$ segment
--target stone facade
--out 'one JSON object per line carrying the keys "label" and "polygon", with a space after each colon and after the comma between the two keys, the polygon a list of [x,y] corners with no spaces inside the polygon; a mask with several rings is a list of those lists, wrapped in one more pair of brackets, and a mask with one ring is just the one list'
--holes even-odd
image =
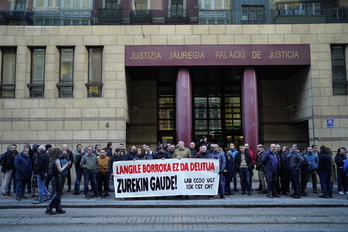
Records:
{"label": "stone facade", "polygon": [[[286,80],[266,81],[259,82],[260,140],[267,145],[273,141],[288,143],[299,141],[305,146],[313,143],[327,145],[334,150],[341,146],[347,146],[348,138],[347,96],[333,95],[332,84],[330,44],[348,44],[348,24],[312,24],[286,25],[188,25],[88,26],[0,26],[0,47],[12,46],[17,48],[16,65],[16,99],[0,99],[0,136],[1,150],[4,151],[8,143],[17,143],[21,149],[23,142],[36,143],[54,143],[60,146],[66,142],[73,150],[79,142],[85,146],[100,143],[104,146],[109,140],[116,144],[125,143],[128,147],[133,144],[140,145],[144,142],[154,145],[157,141],[156,133],[156,81],[128,81],[124,63],[125,45],[223,45],[254,44],[310,44],[311,54],[311,67]],[[30,48],[34,46],[46,46],[45,79],[45,97],[41,99],[30,99],[27,85],[30,81]],[[88,78],[88,52],[86,48],[92,46],[103,46],[103,94],[101,98],[88,98],[85,84]],[[74,46],[74,98],[58,98],[58,90],[55,84],[59,82],[59,47]],[[335,118],[335,128],[326,128],[326,118]],[[133,111],[133,105],[143,109],[140,111]],[[285,109],[285,107],[293,104],[293,108]]]}

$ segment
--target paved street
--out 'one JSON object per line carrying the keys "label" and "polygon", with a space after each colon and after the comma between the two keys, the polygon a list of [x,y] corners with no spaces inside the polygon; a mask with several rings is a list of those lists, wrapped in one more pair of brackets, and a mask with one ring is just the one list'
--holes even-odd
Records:
{"label": "paved street", "polygon": [[251,196],[243,195],[239,192],[232,196],[227,196],[224,200],[216,196],[211,200],[204,196],[197,197],[191,196],[188,200],[184,197],[146,198],[116,199],[112,196],[101,199],[84,199],[83,193],[77,196],[67,192],[62,198],[62,204],[67,214],[50,216],[43,213],[49,202],[36,205],[32,203],[34,199],[25,194],[30,198],[17,202],[14,197],[0,198],[0,231],[12,232],[21,231],[29,232],[52,231],[66,232],[85,231],[101,231],[105,232],[112,231],[198,231],[268,231],[272,232],[295,231],[305,232],[310,231],[348,231],[348,202],[347,195],[340,195],[335,192],[332,199],[319,198],[318,195],[309,191],[309,196],[299,199],[283,196],[271,199],[267,198],[265,194],[258,194],[254,192]]}
{"label": "paved street", "polygon": [[27,232],[36,231],[61,231],[65,232],[72,231],[348,231],[348,208],[345,207],[333,208],[224,208],[215,208],[67,208],[67,214],[50,216],[44,214],[42,208],[19,209],[2,209],[0,212],[0,231],[23,231]]}

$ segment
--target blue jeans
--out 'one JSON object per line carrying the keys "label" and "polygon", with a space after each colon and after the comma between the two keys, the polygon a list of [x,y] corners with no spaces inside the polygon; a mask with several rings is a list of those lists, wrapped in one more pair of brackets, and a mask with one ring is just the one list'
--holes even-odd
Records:
{"label": "blue jeans", "polygon": [[38,187],[38,201],[43,201],[43,196],[45,195],[47,200],[48,198],[49,200],[50,196],[46,187],[45,182],[47,180],[43,180],[41,176],[41,174],[36,174]]}
{"label": "blue jeans", "polygon": [[77,194],[80,190],[80,185],[83,174],[83,170],[79,169],[77,170],[76,171],[76,179],[74,188],[74,192],[77,192]]}
{"label": "blue jeans", "polygon": [[251,191],[250,178],[250,171],[248,169],[242,168],[239,173],[240,174],[240,178],[241,182],[242,192],[249,191],[247,192]]}
{"label": "blue jeans", "polygon": [[25,191],[25,188],[28,181],[28,179],[20,179],[22,180],[17,180],[16,183],[16,197],[20,197],[24,195]]}
{"label": "blue jeans", "polygon": [[291,169],[290,173],[291,181],[292,185],[294,189],[294,191],[293,195],[296,196],[301,196],[301,183],[300,185],[301,170],[299,169]]}
{"label": "blue jeans", "polygon": [[232,171],[232,180],[234,187],[235,191],[237,188],[237,177],[236,170],[233,166]]}
{"label": "blue jeans", "polygon": [[99,196],[98,189],[97,190],[96,173],[94,171],[90,172],[85,170],[83,173],[84,179],[84,194],[87,195],[88,195],[89,188],[88,187],[89,182],[91,182],[91,186],[95,194],[95,196]]}
{"label": "blue jeans", "polygon": [[321,187],[323,191],[323,195],[327,196],[331,196],[333,192],[331,178],[331,173],[322,172],[318,172],[319,178],[320,176],[320,181]]}
{"label": "blue jeans", "polygon": [[270,194],[277,194],[278,190],[277,189],[278,173],[277,172],[273,172],[265,171],[265,175],[267,183],[267,193]]}

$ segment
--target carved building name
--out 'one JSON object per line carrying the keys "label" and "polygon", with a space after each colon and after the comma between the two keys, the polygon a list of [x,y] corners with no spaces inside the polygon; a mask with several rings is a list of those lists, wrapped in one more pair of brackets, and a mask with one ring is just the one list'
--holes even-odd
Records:
{"label": "carved building name", "polygon": [[310,65],[310,49],[309,45],[215,45],[208,46],[202,45],[176,45],[170,46],[125,46],[126,66],[169,66],[188,65],[192,66],[207,65]]}

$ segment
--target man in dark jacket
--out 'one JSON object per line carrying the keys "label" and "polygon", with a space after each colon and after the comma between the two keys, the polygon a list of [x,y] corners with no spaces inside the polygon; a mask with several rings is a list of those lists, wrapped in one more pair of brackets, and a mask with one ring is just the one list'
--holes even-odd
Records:
{"label": "man in dark jacket", "polygon": [[346,159],[346,150],[344,147],[340,147],[342,148],[339,148],[337,153],[335,157],[335,162],[337,166],[337,178],[338,194],[343,195],[344,193],[348,194],[348,184],[346,180],[346,175],[343,169],[344,163]]}
{"label": "man in dark jacket", "polygon": [[21,154],[16,157],[14,165],[16,170],[16,182],[17,180],[16,187],[16,200],[19,201],[22,199],[28,199],[24,195],[26,184],[30,178],[31,177],[32,169],[32,165],[29,154],[29,149],[27,148],[23,148]]}
{"label": "man in dark jacket", "polygon": [[290,176],[289,163],[289,159],[290,155],[288,146],[284,146],[280,155],[280,164],[281,164],[279,173],[281,186],[281,194],[285,196],[289,196],[290,190]]}
{"label": "man in dark jacket", "polygon": [[266,188],[265,175],[264,168],[262,163],[262,159],[265,153],[265,147],[261,144],[260,143],[257,147],[258,151],[256,158],[256,169],[258,172],[259,181],[260,186],[259,189],[260,189],[258,193],[260,194],[264,194],[267,193]]}
{"label": "man in dark jacket", "polygon": [[[67,192],[70,192],[71,190],[72,181],[71,180],[71,174],[70,170],[72,167],[73,163],[67,167],[68,171],[67,170],[68,175],[67,176],[68,188]],[[73,161],[73,152],[67,147],[69,146],[65,144],[62,146],[62,150],[67,152],[67,156],[70,161]]]}
{"label": "man in dark jacket", "polygon": [[160,147],[157,147],[157,153],[153,155],[153,159],[160,159],[165,160],[163,159],[168,159],[169,157],[168,153],[165,150],[164,152],[164,148],[162,146],[158,146]]}
{"label": "man in dark jacket", "polygon": [[271,144],[269,149],[267,150],[263,156],[261,161],[264,167],[264,170],[267,182],[267,196],[268,198],[279,197],[278,193],[277,195],[278,190],[277,188],[278,174],[280,166],[280,161],[279,156],[277,153],[277,148],[275,144]]}
{"label": "man in dark jacket", "polygon": [[235,164],[236,172],[239,173],[241,182],[242,191],[242,195],[245,195],[247,190],[249,197],[251,194],[250,174],[250,172],[253,168],[252,158],[249,152],[245,150],[243,145],[239,145],[239,151],[235,156],[235,161],[234,159]]}
{"label": "man in dark jacket", "polygon": [[206,145],[202,145],[200,148],[200,151],[196,154],[196,158],[209,158],[209,153],[207,151],[207,147]]}
{"label": "man in dark jacket", "polygon": [[232,191],[231,193],[231,186],[232,178],[234,167],[234,160],[231,154],[231,148],[229,147],[227,147],[223,150],[225,150],[226,168],[225,166],[226,172],[224,173],[225,179],[225,195],[229,196],[230,195],[234,195]]}
{"label": "man in dark jacket", "polygon": [[320,149],[319,159],[318,170],[318,174],[320,178],[320,182],[323,193],[323,195],[318,196],[321,198],[333,198],[332,191],[332,184],[331,179],[332,171],[332,167],[331,165],[332,159],[327,150],[325,146],[321,146]]}
{"label": "man in dark jacket", "polygon": [[172,158],[174,154],[175,149],[175,145],[173,144],[171,144],[168,149],[168,154],[169,158]]}
{"label": "man in dark jacket", "polygon": [[87,155],[88,147],[85,147],[78,155],[74,157],[74,161],[76,172],[76,177],[75,184],[74,188],[73,195],[79,195],[80,191],[80,185],[84,170],[83,169],[80,165],[82,158],[86,153]]}
{"label": "man in dark jacket", "polygon": [[136,160],[143,159],[143,154],[139,153],[141,154],[137,154],[137,148],[134,146],[133,145],[129,151],[128,149],[126,156],[126,160]]}
{"label": "man in dark jacket", "polygon": [[290,151],[289,164],[290,172],[291,182],[294,189],[294,193],[291,195],[289,195],[295,199],[301,198],[301,185],[300,181],[301,173],[301,168],[304,161],[304,160],[298,149],[298,148],[297,144],[294,144],[293,143],[291,153]]}
{"label": "man in dark jacket", "polygon": [[124,161],[126,159],[126,155],[123,153],[122,152],[120,148],[116,148],[114,153],[112,157],[110,158],[109,163],[109,174],[112,179],[111,179],[113,182],[113,163],[119,161]]}
{"label": "man in dark jacket", "polygon": [[38,204],[44,202],[43,196],[45,195],[46,197],[45,201],[50,199],[50,196],[46,187],[45,182],[47,178],[49,158],[45,151],[46,151],[46,149],[44,145],[40,145],[38,149],[38,156],[35,163],[34,164],[33,169],[34,175],[36,175],[37,182],[38,188],[38,197],[37,201],[34,201],[33,204]]}
{"label": "man in dark jacket", "polygon": [[7,148],[7,151],[1,156],[1,160],[2,184],[2,192],[1,196],[3,197],[12,196],[10,193],[9,183],[11,183],[12,175],[14,167],[14,158],[15,160],[13,153],[15,148],[11,145],[10,144]]}

